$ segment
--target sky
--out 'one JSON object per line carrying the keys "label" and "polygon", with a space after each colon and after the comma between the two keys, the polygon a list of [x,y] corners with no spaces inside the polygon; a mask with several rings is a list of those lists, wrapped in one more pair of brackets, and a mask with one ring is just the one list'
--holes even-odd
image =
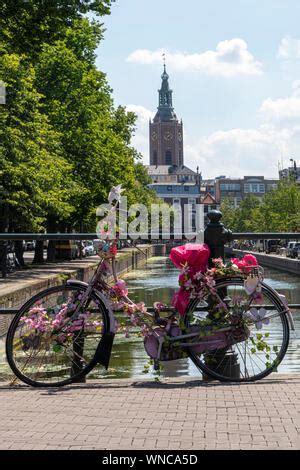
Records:
{"label": "sky", "polygon": [[132,143],[143,156],[143,162],[149,165],[149,120],[156,112],[163,68],[162,53],[166,53],[166,63],[170,86],[173,90],[173,105],[178,118],[183,120],[184,130],[184,154],[185,164],[194,170],[198,165],[204,179],[224,175],[235,178],[250,175],[263,175],[270,178],[278,177],[278,165],[285,167],[291,164],[289,159],[300,160],[300,0],[292,0],[162,0],[116,0],[112,7],[112,15],[103,19],[105,28],[104,39],[97,50],[97,67],[107,74],[116,105],[123,105],[138,115],[137,126]]}

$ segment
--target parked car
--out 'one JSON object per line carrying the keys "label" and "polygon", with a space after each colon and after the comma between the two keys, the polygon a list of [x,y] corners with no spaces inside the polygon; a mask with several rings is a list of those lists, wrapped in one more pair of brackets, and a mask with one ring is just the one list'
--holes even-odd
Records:
{"label": "parked car", "polygon": [[278,249],[281,245],[280,244],[280,240],[278,239],[271,239],[265,241],[265,253],[267,254],[272,253],[276,253]]}
{"label": "parked car", "polygon": [[253,250],[259,252],[263,252],[264,250],[264,241],[263,239],[261,240],[256,240],[253,245]]}
{"label": "parked car", "polygon": [[288,241],[287,248],[287,257],[291,257],[292,255],[292,251],[295,246],[298,243],[295,241],[290,241],[289,243]]}
{"label": "parked car", "polygon": [[55,244],[56,258],[59,259],[67,259],[72,260],[77,258],[79,253],[78,246],[75,240],[57,240]]}
{"label": "parked car", "polygon": [[94,245],[92,240],[87,240],[89,241],[84,241],[83,248],[83,256],[91,256],[96,254],[96,249],[95,251]]}
{"label": "parked car", "polygon": [[93,244],[95,252],[96,253],[98,252],[103,243],[103,241],[102,240],[97,238],[98,239],[94,239],[93,242]]}
{"label": "parked car", "polygon": [[291,251],[291,255],[290,257],[292,258],[296,258],[297,260],[300,256],[300,242],[297,242],[294,246]]}

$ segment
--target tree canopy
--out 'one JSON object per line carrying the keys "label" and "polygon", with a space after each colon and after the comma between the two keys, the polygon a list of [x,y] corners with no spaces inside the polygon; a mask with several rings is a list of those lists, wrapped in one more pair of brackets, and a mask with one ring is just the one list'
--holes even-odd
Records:
{"label": "tree canopy", "polygon": [[[3,1],[0,17],[0,78],[6,85],[6,104],[0,106],[0,186],[1,196],[0,207],[2,224],[1,231],[5,229],[20,231],[69,230],[73,229],[91,231],[95,229],[95,208],[105,200],[111,186],[122,183],[128,196],[129,203],[138,202],[149,204],[156,196],[146,187],[150,181],[144,168],[139,162],[139,155],[130,143],[135,127],[136,116],[123,106],[115,106],[111,89],[104,72],[97,69],[95,62],[95,52],[103,38],[103,25],[99,20],[105,15],[110,14],[111,0],[55,1],[44,0],[12,1]],[[86,15],[92,13],[93,19]]]}

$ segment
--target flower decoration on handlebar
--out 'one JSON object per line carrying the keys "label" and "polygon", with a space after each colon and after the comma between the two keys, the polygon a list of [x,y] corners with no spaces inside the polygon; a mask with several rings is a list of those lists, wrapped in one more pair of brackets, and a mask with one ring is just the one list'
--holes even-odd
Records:
{"label": "flower decoration on handlebar", "polygon": [[207,295],[208,290],[213,296],[215,293],[214,287],[216,282],[215,279],[226,276],[240,276],[245,277],[244,287],[247,293],[259,300],[261,296],[260,294],[259,281],[262,275],[261,269],[258,265],[257,260],[253,255],[246,255],[241,259],[233,258],[225,264],[221,258],[216,258],[212,260],[214,266],[208,269],[209,247],[206,245],[187,244],[187,245],[174,248],[171,251],[170,257],[176,267],[181,267],[181,272],[179,276],[179,291],[173,296],[172,303],[182,316],[184,315],[191,299],[198,298],[200,299]]}

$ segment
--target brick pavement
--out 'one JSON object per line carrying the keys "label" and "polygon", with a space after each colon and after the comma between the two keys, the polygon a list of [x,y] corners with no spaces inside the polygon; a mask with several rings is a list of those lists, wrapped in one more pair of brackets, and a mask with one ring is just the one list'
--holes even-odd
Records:
{"label": "brick pavement", "polygon": [[102,380],[72,385],[58,389],[34,389],[21,385],[12,388],[2,383],[0,387],[0,449],[153,449],[299,449],[299,405],[300,375],[273,375],[269,378],[253,384],[222,384],[218,382],[203,383],[197,380],[188,378],[172,379],[164,379],[160,384],[148,381],[116,380]]}

